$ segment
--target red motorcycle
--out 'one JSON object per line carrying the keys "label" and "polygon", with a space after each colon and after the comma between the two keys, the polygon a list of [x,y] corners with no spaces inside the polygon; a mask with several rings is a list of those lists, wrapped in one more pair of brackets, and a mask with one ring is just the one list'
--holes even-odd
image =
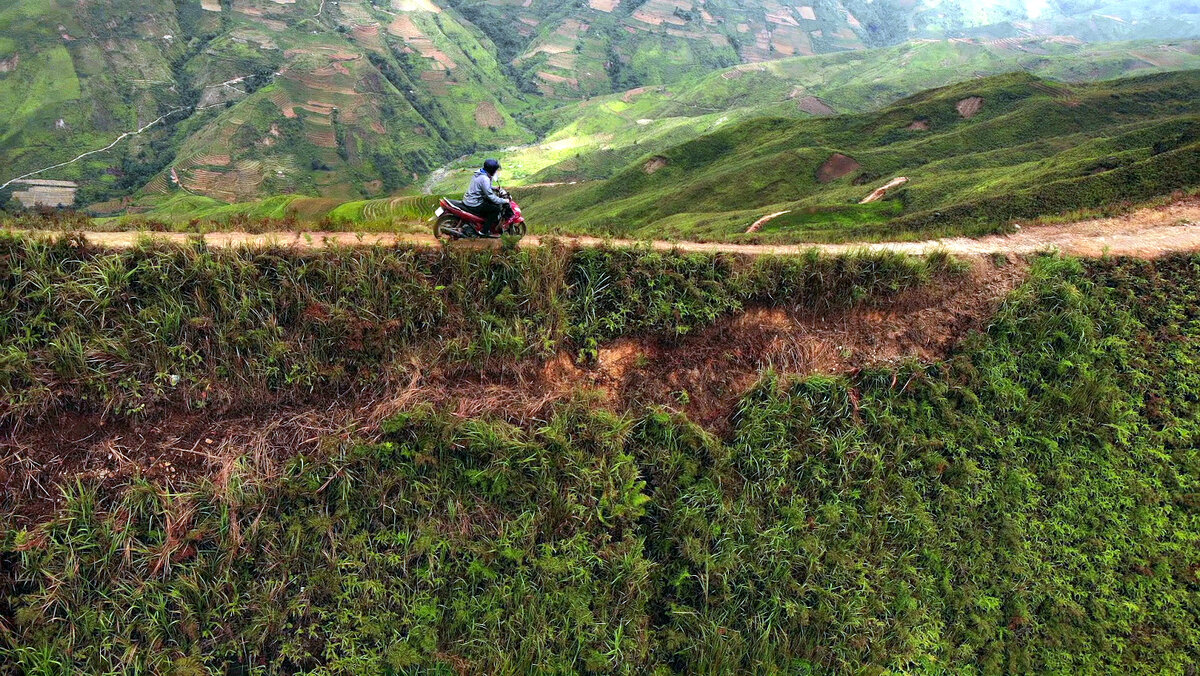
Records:
{"label": "red motorcycle", "polygon": [[[442,198],[435,212],[434,234],[439,240],[446,239],[454,240],[466,238],[487,238],[482,233],[484,219],[470,212],[461,201]],[[508,235],[522,237],[526,234],[527,228],[519,206],[507,191],[502,188],[493,188],[495,194],[508,201],[507,207],[502,207],[496,231],[490,237]]]}

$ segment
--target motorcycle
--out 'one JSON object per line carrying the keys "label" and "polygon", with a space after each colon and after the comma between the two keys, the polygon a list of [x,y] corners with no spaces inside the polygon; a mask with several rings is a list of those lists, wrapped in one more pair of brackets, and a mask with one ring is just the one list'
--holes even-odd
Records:
{"label": "motorcycle", "polygon": [[433,235],[440,240],[455,240],[467,238],[494,238],[506,235],[522,237],[526,234],[527,228],[519,206],[508,191],[502,188],[492,188],[496,195],[508,201],[508,205],[501,208],[497,229],[492,235],[481,235],[484,219],[470,212],[460,200],[440,199],[438,207],[434,213]]}

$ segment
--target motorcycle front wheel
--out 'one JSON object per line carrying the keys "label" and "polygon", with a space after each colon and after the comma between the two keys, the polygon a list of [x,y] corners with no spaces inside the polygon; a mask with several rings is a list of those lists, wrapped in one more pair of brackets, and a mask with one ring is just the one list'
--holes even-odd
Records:
{"label": "motorcycle front wheel", "polygon": [[510,228],[510,233],[518,237],[524,237],[527,232],[527,228],[526,223],[523,222],[512,225]]}

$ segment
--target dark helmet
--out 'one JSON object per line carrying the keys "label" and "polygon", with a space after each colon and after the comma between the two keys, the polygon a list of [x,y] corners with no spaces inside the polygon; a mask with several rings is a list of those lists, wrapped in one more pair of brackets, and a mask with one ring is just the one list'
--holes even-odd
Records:
{"label": "dark helmet", "polygon": [[490,175],[495,174],[501,167],[499,161],[495,159],[488,159],[484,162],[483,167],[484,171]]}

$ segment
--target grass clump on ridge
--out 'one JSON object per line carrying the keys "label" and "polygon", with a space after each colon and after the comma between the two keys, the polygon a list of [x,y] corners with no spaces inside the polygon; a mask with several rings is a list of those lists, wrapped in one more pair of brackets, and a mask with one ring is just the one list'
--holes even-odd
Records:
{"label": "grass clump on ridge", "polygon": [[142,415],[156,406],[172,403],[194,408],[228,405],[270,393],[296,394],[355,384],[372,377],[403,352],[424,346],[433,358],[474,364],[546,357],[559,349],[570,349],[586,360],[601,341],[632,333],[675,338],[751,304],[847,306],[870,297],[882,297],[958,271],[954,262],[938,257],[919,259],[887,253],[755,260],[726,255],[662,253],[645,250],[567,250],[555,247],[498,251],[368,247],[322,250],[209,248],[198,241],[182,248],[150,243],[123,252],[90,248],[68,235],[49,241],[0,234],[0,424],[15,424],[67,406],[122,417]]}
{"label": "grass clump on ridge", "polygon": [[1200,339],[1200,257],[1174,256],[1154,262],[1039,260],[1028,283],[1009,299],[990,326],[944,363],[863,372],[850,378],[766,378],[745,395],[726,436],[713,437],[680,416],[658,411],[627,419],[575,401],[537,430],[416,408],[387,422],[380,444],[341,442],[320,457],[297,457],[277,480],[234,472],[225,483],[166,493],[140,481],[115,495],[72,486],[64,511],[39,528],[0,534],[6,563],[0,654],[13,672],[88,671],[362,673],[1190,673],[1200,659],[1200,518],[1196,355]]}

